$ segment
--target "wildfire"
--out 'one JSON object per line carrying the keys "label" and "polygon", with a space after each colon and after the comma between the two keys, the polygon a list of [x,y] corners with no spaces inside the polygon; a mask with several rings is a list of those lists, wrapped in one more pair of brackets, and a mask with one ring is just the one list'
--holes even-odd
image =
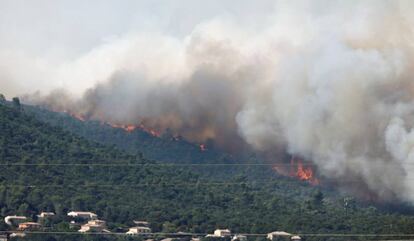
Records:
{"label": "wildfire", "polygon": [[142,124],[141,124],[137,127],[140,129],[150,134],[155,137],[160,137],[161,135],[161,133],[155,130],[151,129],[150,129],[146,127]]}
{"label": "wildfire", "polygon": [[206,145],[204,144],[200,144],[199,146],[201,151],[206,151],[207,149]]}
{"label": "wildfire", "polygon": [[313,170],[311,166],[307,166],[300,160],[296,160],[293,156],[290,162],[290,169],[288,172],[285,166],[286,165],[274,165],[273,168],[275,171],[282,175],[288,176],[295,177],[300,180],[308,182],[313,185],[319,185],[320,183],[319,179],[315,177],[314,171]]}
{"label": "wildfire", "polygon": [[130,133],[137,129],[139,129],[155,137],[160,137],[160,133],[154,130],[150,129],[146,127],[142,124],[138,125],[129,124],[125,125],[116,124],[108,122],[104,122],[114,128],[117,128],[122,129],[127,132]]}
{"label": "wildfire", "polygon": [[80,114],[73,113],[71,112],[67,112],[69,115],[78,120],[83,122],[86,121],[86,117]]}
{"label": "wildfire", "polygon": [[127,125],[126,127],[125,125],[123,129],[128,132],[131,132],[135,130],[136,128],[136,126],[132,125]]}
{"label": "wildfire", "polygon": [[106,122],[104,122],[114,128],[117,128],[122,129],[127,132],[133,132],[137,127],[134,125],[130,124],[126,125],[122,125]]}
{"label": "wildfire", "polygon": [[[104,124],[106,124],[114,128],[117,128],[122,129],[127,132],[130,133],[137,129],[139,129],[155,137],[159,137],[161,136],[160,132],[156,131],[157,130],[150,129],[146,127],[142,124],[137,125],[129,124],[124,125],[122,124],[117,124],[109,122],[102,121],[101,123]],[[88,120],[88,118],[81,114],[79,114],[67,111],[62,111],[68,114],[72,117],[78,120],[83,122]]]}
{"label": "wildfire", "polygon": [[318,179],[314,177],[314,173],[311,167],[304,167],[302,163],[300,162],[299,161],[297,165],[296,178],[297,176],[300,180],[307,181],[312,184],[315,185],[319,185],[320,183]]}

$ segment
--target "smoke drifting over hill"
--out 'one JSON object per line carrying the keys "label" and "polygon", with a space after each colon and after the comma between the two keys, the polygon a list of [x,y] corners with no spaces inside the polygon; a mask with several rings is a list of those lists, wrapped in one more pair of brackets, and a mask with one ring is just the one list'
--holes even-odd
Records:
{"label": "smoke drifting over hill", "polygon": [[[303,1],[286,1],[275,4],[273,13],[260,19],[261,25],[254,28],[235,23],[244,16],[229,16],[203,20],[183,37],[179,37],[152,31],[146,32],[133,31],[105,42],[80,57],[57,64],[45,57],[36,61],[11,52],[0,55],[0,88],[12,89],[13,83],[19,83],[24,90],[25,82],[20,79],[30,77],[62,83],[35,87],[40,93],[26,95],[26,101],[61,110],[69,110],[93,118],[124,124],[141,123],[161,131],[167,129],[199,143],[212,138],[218,146],[233,150],[246,144],[257,150],[266,152],[285,147],[291,155],[298,155],[315,162],[321,175],[345,184],[357,180],[363,182],[367,189],[384,199],[397,198],[414,202],[414,85],[413,74],[414,54],[413,50],[414,6],[411,1],[318,1],[310,3]],[[33,89],[33,81],[26,85]]]}

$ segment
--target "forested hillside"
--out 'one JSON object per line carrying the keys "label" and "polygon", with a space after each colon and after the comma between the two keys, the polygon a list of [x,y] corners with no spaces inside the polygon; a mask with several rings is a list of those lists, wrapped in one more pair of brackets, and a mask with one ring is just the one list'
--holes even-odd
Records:
{"label": "forested hillside", "polygon": [[[100,143],[105,145],[114,146],[133,155],[142,155],[148,159],[155,160],[167,163],[188,164],[245,164],[249,163],[260,164],[264,163],[253,153],[249,153],[242,149],[237,156],[231,155],[215,149],[213,142],[205,144],[204,150],[198,145],[187,141],[180,137],[173,136],[169,133],[163,133],[159,135],[154,135],[150,131],[140,128],[136,128],[131,131],[102,122],[77,118],[68,113],[58,112],[54,112],[37,106],[21,105],[26,113],[32,115],[37,119],[41,121],[83,137],[88,140]],[[222,179],[227,179],[244,171],[247,167],[241,167],[235,166],[226,168],[210,166],[209,168],[199,167],[194,165],[187,168],[195,172],[207,177]],[[256,179],[267,178],[276,174],[269,167],[257,166],[250,166],[248,172],[244,173],[249,179]]]}
{"label": "forested hillside", "polygon": [[[283,230],[295,233],[410,233],[414,225],[413,217],[381,212],[373,207],[363,207],[351,199],[345,202],[325,197],[318,189],[305,183],[275,175],[265,181],[252,182],[242,175],[235,176],[225,182],[206,178],[192,173],[182,165],[173,165],[147,160],[140,155],[127,154],[114,147],[109,147],[89,141],[76,135],[42,122],[26,114],[19,104],[12,106],[0,105],[0,163],[2,170],[0,174],[0,199],[1,217],[17,214],[29,216],[34,220],[40,211],[55,211],[57,215],[51,224],[49,230],[62,231],[77,231],[69,229],[66,213],[71,210],[85,210],[92,211],[108,222],[110,231],[124,232],[134,219],[147,220],[151,223],[154,232],[176,232],[181,231],[203,233],[211,232],[216,228],[230,228],[233,232],[252,233],[265,233],[276,230]],[[73,236],[63,236],[55,235],[49,240],[73,240]],[[103,240],[113,238],[88,236],[88,239]],[[44,236],[38,237],[34,236],[29,240],[45,240]],[[0,228],[4,230],[10,228],[1,221]],[[310,237],[306,240],[323,240],[319,237],[314,239]]]}
{"label": "forested hillside", "polygon": [[215,151],[214,148],[210,148],[213,142],[206,144],[206,150],[201,149],[199,145],[192,143],[186,141],[180,137],[174,136],[168,133],[164,133],[155,135],[144,129],[137,128],[132,131],[128,132],[121,128],[115,128],[108,123],[103,123],[99,121],[87,121],[78,119],[67,113],[57,112],[53,112],[44,108],[35,106],[24,105],[23,107],[27,113],[34,116],[41,121],[46,122],[54,126],[58,126],[64,129],[82,136],[88,139],[109,145],[114,145],[133,154],[142,153],[148,158],[171,163],[233,163],[239,161],[230,155]]}

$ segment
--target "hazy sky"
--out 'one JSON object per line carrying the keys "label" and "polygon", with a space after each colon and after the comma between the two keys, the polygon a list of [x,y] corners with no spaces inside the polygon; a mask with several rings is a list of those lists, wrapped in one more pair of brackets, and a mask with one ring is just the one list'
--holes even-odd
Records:
{"label": "hazy sky", "polygon": [[107,0],[93,0],[89,1],[77,0],[63,1],[45,0],[32,1],[26,0],[0,0],[0,42],[2,46],[9,48],[15,48],[37,54],[46,54],[52,51],[64,51],[73,54],[86,51],[105,40],[130,32],[146,32],[150,31],[159,32],[176,36],[184,36],[193,30],[199,24],[210,19],[226,17],[233,18],[245,25],[259,25],[272,11],[273,5],[271,0],[250,1],[246,0],[217,0],[205,1],[183,0],[178,1],[158,0],[123,0],[119,1]]}
{"label": "hazy sky", "polygon": [[178,1],[160,0],[92,0],[88,1],[80,0],[35,0],[0,0],[0,91],[9,97],[36,90],[47,90],[58,87],[67,87],[69,81],[57,79],[56,73],[50,73],[52,69],[57,69],[60,63],[66,63],[74,61],[99,46],[118,38],[137,33],[152,34],[156,33],[177,38],[183,38],[193,31],[198,25],[217,19],[231,21],[241,25],[245,28],[260,29],[272,14],[274,7],[274,1],[270,0],[251,1],[247,0],[215,0],[205,1],[183,0]]}

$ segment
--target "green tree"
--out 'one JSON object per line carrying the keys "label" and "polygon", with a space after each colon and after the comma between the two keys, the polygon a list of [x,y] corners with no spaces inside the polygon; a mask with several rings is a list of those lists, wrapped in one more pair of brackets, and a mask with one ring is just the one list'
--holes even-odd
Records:
{"label": "green tree", "polygon": [[323,206],[324,195],[323,194],[321,191],[322,190],[318,190],[313,194],[312,199],[312,203],[315,208],[319,208]]}
{"label": "green tree", "polygon": [[21,108],[20,99],[17,97],[13,97],[12,99],[13,107],[20,110]]}
{"label": "green tree", "polygon": [[174,224],[170,222],[165,222],[162,226],[162,232],[167,233],[172,233],[177,232],[177,226]]}

